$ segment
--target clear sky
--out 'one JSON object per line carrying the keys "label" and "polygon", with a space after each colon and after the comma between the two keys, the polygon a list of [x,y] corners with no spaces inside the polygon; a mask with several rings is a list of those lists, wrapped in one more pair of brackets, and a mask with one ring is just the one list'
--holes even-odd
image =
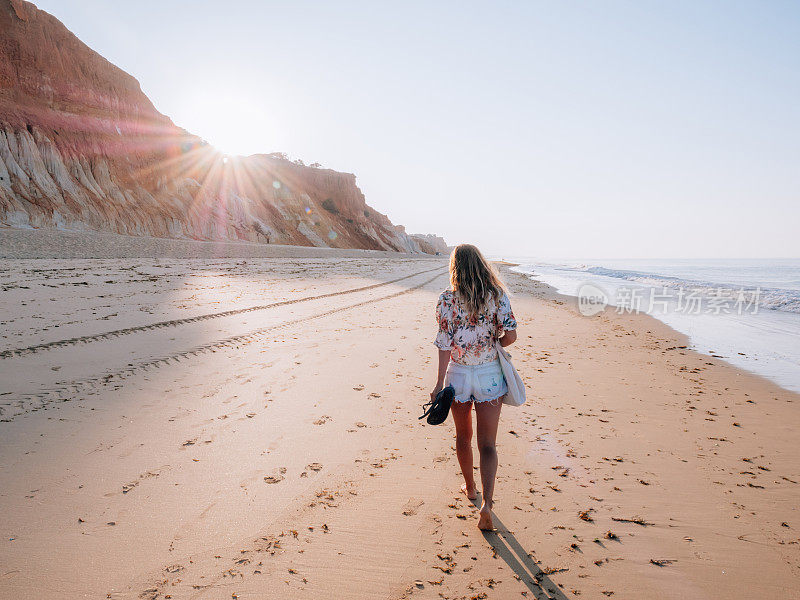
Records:
{"label": "clear sky", "polygon": [[438,232],[450,243],[470,241],[492,254],[550,257],[800,257],[800,2],[719,1],[419,2],[138,0],[134,2],[39,0],[35,4],[56,16],[84,42],[138,79],[156,107],[178,124],[231,154],[283,151],[291,157],[356,174],[369,203],[412,232]]}

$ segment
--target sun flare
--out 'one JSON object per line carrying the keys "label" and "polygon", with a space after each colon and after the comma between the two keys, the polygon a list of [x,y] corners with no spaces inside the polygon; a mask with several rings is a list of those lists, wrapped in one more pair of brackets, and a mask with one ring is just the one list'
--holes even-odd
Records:
{"label": "sun flare", "polygon": [[222,153],[232,157],[275,151],[274,141],[276,132],[275,124],[270,118],[271,109],[258,101],[251,91],[228,88],[220,91],[194,93],[186,97],[182,113],[184,121],[180,125],[199,135]]}

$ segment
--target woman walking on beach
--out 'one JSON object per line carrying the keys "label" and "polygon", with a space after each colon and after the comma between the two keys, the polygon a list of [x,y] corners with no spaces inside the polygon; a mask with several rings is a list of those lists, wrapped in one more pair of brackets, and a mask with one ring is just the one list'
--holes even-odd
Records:
{"label": "woman walking on beach", "polygon": [[505,347],[517,341],[516,323],[507,294],[496,272],[474,245],[463,244],[456,247],[451,255],[449,268],[451,288],[440,295],[436,310],[439,328],[435,343],[439,350],[438,375],[436,385],[431,395],[432,400],[445,385],[453,385],[455,398],[451,408],[456,429],[456,447],[458,459],[464,479],[462,490],[471,501],[477,498],[477,488],[473,473],[472,430],[471,409],[475,407],[482,490],[482,505],[479,516],[478,527],[484,530],[492,530],[493,491],[498,462],[495,443],[503,397],[509,392],[498,358],[496,342]]}

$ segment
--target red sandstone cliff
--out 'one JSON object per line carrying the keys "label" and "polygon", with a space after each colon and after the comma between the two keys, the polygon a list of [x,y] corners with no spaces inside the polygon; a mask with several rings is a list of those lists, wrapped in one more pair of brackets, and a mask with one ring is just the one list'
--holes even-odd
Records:
{"label": "red sandstone cliff", "polygon": [[406,234],[405,230],[368,206],[352,174],[303,166],[276,155],[258,155],[230,160],[159,113],[141,90],[137,81],[82,43],[54,17],[23,0],[0,0],[0,226],[109,231],[124,234],[163,237],[260,241],[272,243],[430,252],[430,246]]}

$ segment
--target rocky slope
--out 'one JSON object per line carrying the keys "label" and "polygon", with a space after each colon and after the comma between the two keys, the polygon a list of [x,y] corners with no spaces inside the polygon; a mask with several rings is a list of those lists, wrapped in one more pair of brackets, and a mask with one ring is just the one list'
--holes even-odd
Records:
{"label": "rocky slope", "polygon": [[54,17],[21,0],[0,0],[0,225],[18,228],[51,228],[205,240],[243,240],[269,243],[429,252],[434,248],[428,240],[412,237],[386,217],[368,206],[353,174],[306,166],[277,154],[228,159],[199,138],[174,125],[170,119],[157,111],[135,79],[83,44]]}
{"label": "rocky slope", "polygon": [[411,236],[420,246],[424,252],[434,254],[438,253],[443,254],[449,253],[450,249],[442,237],[432,234],[411,234]]}

